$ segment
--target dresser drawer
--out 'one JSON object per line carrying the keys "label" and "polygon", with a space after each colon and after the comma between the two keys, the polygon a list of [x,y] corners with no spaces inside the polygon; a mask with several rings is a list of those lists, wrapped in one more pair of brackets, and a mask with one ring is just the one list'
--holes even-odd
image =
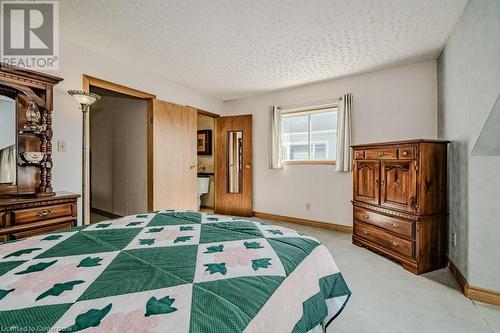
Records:
{"label": "dresser drawer", "polygon": [[409,258],[413,258],[413,242],[404,239],[393,235],[389,233],[383,229],[379,228],[355,221],[354,222],[354,233],[355,235],[365,239],[385,248],[390,251],[400,254]]}
{"label": "dresser drawer", "polygon": [[412,222],[393,217],[386,216],[372,211],[357,207],[354,207],[353,215],[354,219],[365,223],[374,225],[385,229],[398,234],[412,239],[414,238],[413,229],[413,224]]}
{"label": "dresser drawer", "polygon": [[366,150],[365,153],[365,158],[368,159],[397,159],[397,150],[396,148],[392,149],[385,149],[381,148],[383,149],[374,149]]}
{"label": "dresser drawer", "polygon": [[354,153],[354,159],[364,159],[365,157],[365,151],[363,150],[355,150]]}
{"label": "dresser drawer", "polygon": [[41,207],[25,209],[13,211],[13,215],[14,225],[26,224],[52,219],[68,216],[72,216],[72,203],[58,205],[48,206]]}
{"label": "dresser drawer", "polygon": [[71,228],[74,227],[74,226],[76,222],[67,221],[53,225],[40,227],[12,233],[10,237],[10,239],[19,239],[44,234],[50,232],[63,231]]}
{"label": "dresser drawer", "polygon": [[414,159],[415,157],[415,149],[412,147],[406,147],[404,148],[399,148],[399,153],[398,155],[400,159]]}

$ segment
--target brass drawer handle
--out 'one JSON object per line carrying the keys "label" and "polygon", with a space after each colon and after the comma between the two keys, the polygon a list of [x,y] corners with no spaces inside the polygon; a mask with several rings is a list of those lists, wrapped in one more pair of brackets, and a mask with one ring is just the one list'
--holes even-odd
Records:
{"label": "brass drawer handle", "polygon": [[382,157],[384,154],[384,152],[380,151],[381,152],[377,152],[377,156],[380,157]]}
{"label": "brass drawer handle", "polygon": [[394,247],[398,247],[399,245],[400,244],[396,241],[392,241],[392,246]]}
{"label": "brass drawer handle", "polygon": [[363,229],[363,232],[366,236],[368,233],[369,232],[365,229]]}
{"label": "brass drawer handle", "polygon": [[392,222],[392,226],[395,228],[399,228],[400,224],[399,226],[399,223],[394,222],[393,224]]}
{"label": "brass drawer handle", "polygon": [[365,214],[363,217],[368,220],[369,219],[369,215]]}
{"label": "brass drawer handle", "polygon": [[49,210],[44,210],[40,212],[39,211],[38,216],[41,218],[46,218],[48,217],[53,213]]}
{"label": "brass drawer handle", "polygon": [[409,152],[405,151],[403,152],[403,156],[405,156],[409,154],[407,153]]}

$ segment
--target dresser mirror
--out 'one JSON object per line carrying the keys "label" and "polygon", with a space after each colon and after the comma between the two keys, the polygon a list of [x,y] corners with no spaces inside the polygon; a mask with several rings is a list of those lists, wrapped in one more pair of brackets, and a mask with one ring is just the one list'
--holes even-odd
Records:
{"label": "dresser mirror", "polygon": [[16,102],[12,94],[7,91],[0,91],[0,186],[11,186],[16,185],[17,179],[17,168],[16,164],[17,156],[16,123]]}

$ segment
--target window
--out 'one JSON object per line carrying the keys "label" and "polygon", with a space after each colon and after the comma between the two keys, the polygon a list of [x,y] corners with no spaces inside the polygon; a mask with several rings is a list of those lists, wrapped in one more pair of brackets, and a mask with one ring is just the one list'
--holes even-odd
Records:
{"label": "window", "polygon": [[312,162],[317,161],[330,162],[334,162],[336,157],[337,112],[337,107],[332,108],[284,113],[282,115],[282,127],[283,159],[285,162],[296,161],[307,161]]}

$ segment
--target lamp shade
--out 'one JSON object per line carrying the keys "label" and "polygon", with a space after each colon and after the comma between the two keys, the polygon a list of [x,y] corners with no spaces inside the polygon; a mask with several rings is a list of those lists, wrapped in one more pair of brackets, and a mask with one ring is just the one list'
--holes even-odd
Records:
{"label": "lamp shade", "polygon": [[74,97],[77,102],[82,105],[87,105],[87,106],[92,104],[96,101],[100,99],[100,96],[96,94],[79,90],[68,90],[69,94]]}

